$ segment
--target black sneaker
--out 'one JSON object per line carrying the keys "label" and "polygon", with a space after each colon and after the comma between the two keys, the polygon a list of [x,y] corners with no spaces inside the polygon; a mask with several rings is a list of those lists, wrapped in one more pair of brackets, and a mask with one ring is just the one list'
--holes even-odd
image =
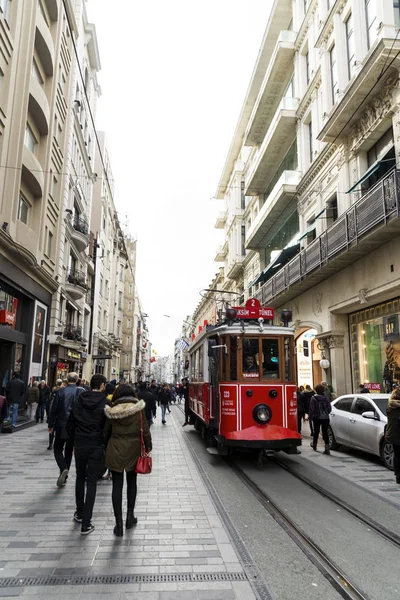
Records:
{"label": "black sneaker", "polygon": [[74,514],[73,519],[78,523],[82,523],[82,516],[79,515],[77,511]]}
{"label": "black sneaker", "polygon": [[91,524],[87,525],[89,526],[82,526],[81,529],[81,535],[87,535],[94,531],[95,527]]}
{"label": "black sneaker", "polygon": [[68,470],[66,469],[64,469],[60,474],[57,480],[57,486],[61,488],[62,487],[64,486],[67,480],[68,476]]}

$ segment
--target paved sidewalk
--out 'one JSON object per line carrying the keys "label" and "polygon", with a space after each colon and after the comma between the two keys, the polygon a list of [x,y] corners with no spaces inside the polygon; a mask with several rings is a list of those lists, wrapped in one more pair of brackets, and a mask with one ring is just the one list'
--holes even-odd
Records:
{"label": "paved sidewalk", "polygon": [[318,446],[318,452],[314,452],[310,446],[311,439],[307,422],[303,427],[303,440],[301,450],[302,454],[301,458],[306,459],[323,468],[349,481],[357,486],[388,500],[393,504],[398,504],[400,507],[400,486],[395,483],[395,477],[393,471],[387,469],[377,456],[372,455],[348,448],[342,447],[337,451],[331,451],[331,455],[327,456],[323,454],[324,444],[320,435]]}
{"label": "paved sidewalk", "polygon": [[183,438],[185,434],[178,421],[174,408],[167,418],[167,425],[162,426],[158,417],[152,429],[154,470],[150,476],[139,476],[137,507],[138,525],[118,539],[113,534],[114,522],[111,503],[111,482],[104,480],[99,482],[93,520],[96,530],[88,536],[80,536],[80,526],[73,521],[75,472],[73,466],[66,488],[56,488],[57,468],[52,452],[46,450],[48,440],[46,426],[40,425],[9,435],[0,435],[0,597],[67,598],[134,598],[138,600],[227,600],[231,599],[250,600],[255,598],[229,537],[217,513]]}

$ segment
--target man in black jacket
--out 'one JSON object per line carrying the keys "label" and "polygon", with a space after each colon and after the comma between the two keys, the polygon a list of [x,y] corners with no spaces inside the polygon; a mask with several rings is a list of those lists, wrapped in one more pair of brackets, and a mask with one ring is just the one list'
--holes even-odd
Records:
{"label": "man in black jacket", "polygon": [[57,486],[62,487],[65,485],[68,475],[73,453],[73,440],[68,437],[66,425],[74,403],[79,394],[86,391],[76,385],[79,377],[77,373],[72,372],[67,375],[67,385],[56,392],[51,409],[48,421],[49,433],[55,433],[54,446],[54,453],[55,459],[60,470],[60,474],[57,480]]}
{"label": "man in black jacket", "polygon": [[18,372],[14,372],[11,380],[7,383],[6,390],[6,395],[8,410],[8,417],[10,414],[10,409],[11,405],[13,406],[12,413],[12,428],[14,429],[17,424],[18,412],[20,405],[24,404],[25,396],[25,383],[20,379],[20,375]]}
{"label": "man in black jacket", "polygon": [[144,400],[146,404],[145,408],[145,412],[146,418],[150,427],[153,423],[153,418],[155,418],[157,409],[156,402],[156,398],[152,392],[147,389],[147,385],[146,382],[139,382],[139,389],[137,393],[139,399]]}
{"label": "man in black jacket", "polygon": [[[90,534],[94,529],[91,521],[96,494],[98,478],[104,468],[104,448],[103,431],[106,418],[104,410],[107,400],[105,389],[106,379],[103,375],[97,374],[92,376],[90,384],[91,390],[80,393],[73,406],[67,422],[67,432],[70,438],[74,440],[75,450],[76,482],[75,490],[76,502],[76,511],[74,515],[74,521],[82,523],[81,530],[82,535]],[[85,496],[85,478],[87,483]]]}

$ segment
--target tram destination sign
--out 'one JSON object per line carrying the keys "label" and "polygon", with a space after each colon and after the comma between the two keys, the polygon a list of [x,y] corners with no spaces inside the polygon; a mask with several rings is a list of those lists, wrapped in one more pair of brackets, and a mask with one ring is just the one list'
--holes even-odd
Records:
{"label": "tram destination sign", "polygon": [[237,318],[242,319],[257,319],[262,318],[266,320],[272,320],[274,317],[274,308],[266,307],[261,307],[260,301],[255,298],[249,298],[244,307],[232,307],[237,313]]}

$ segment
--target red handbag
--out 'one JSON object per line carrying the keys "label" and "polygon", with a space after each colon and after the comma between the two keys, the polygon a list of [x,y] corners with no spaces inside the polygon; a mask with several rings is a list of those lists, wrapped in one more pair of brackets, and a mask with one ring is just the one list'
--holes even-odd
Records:
{"label": "red handbag", "polygon": [[140,412],[140,423],[141,445],[141,452],[136,465],[135,472],[139,474],[150,474],[152,470],[152,457],[147,454],[144,442],[142,412]]}

